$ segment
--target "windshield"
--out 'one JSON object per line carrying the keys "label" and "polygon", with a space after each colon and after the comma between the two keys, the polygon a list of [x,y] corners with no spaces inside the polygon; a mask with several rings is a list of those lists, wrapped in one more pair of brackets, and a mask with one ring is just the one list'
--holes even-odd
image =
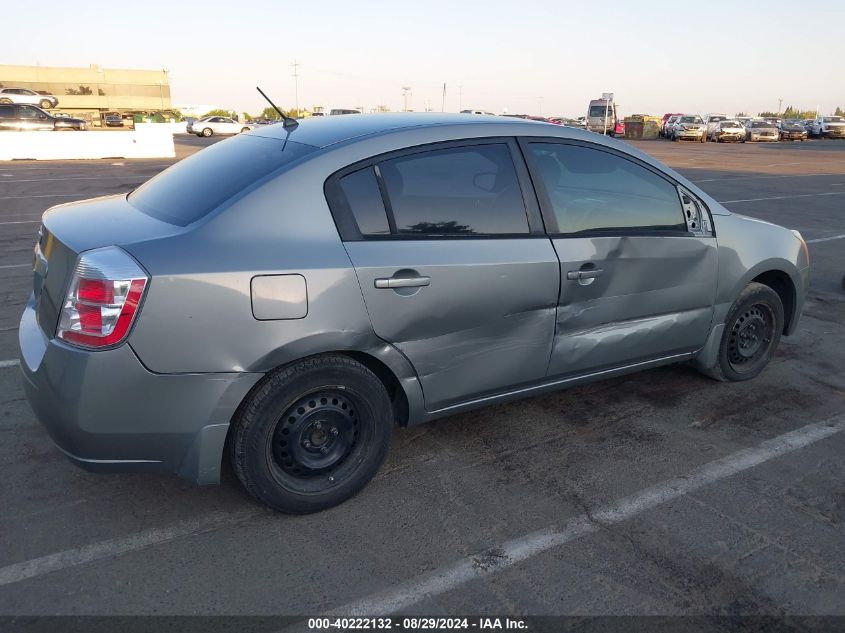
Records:
{"label": "windshield", "polygon": [[785,120],[784,122],[783,120],[783,125],[790,126],[800,126],[801,122],[797,120]]}
{"label": "windshield", "polygon": [[823,122],[827,123],[834,122],[843,122],[843,118],[838,116],[833,116],[835,117],[825,117],[823,118]]}
{"label": "windshield", "polygon": [[697,124],[701,124],[703,122],[700,116],[685,116],[680,119],[681,123]]}
{"label": "windshield", "polygon": [[721,127],[724,128],[737,128],[741,127],[740,123],[736,121],[725,121],[721,122]]}
{"label": "windshield", "polygon": [[765,121],[755,121],[750,123],[751,127],[754,128],[772,128],[773,126],[774,125],[769,122]]}
{"label": "windshield", "polygon": [[709,119],[710,122],[718,122],[723,121],[727,119],[727,117],[723,116],[711,116]]}
{"label": "windshield", "polygon": [[593,105],[590,107],[589,114],[590,117],[604,117],[606,112],[608,117],[613,117],[613,107],[611,103],[606,109],[605,105]]}
{"label": "windshield", "polygon": [[313,151],[313,147],[289,141],[284,143],[278,140],[242,135],[217,143],[177,163],[145,183],[131,193],[127,199],[137,209],[157,219],[181,226],[185,226],[203,217],[244,190],[283,166]]}

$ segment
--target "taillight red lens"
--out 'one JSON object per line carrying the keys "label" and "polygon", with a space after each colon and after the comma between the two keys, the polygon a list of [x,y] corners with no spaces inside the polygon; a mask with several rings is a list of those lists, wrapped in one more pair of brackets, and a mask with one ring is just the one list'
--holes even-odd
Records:
{"label": "taillight red lens", "polygon": [[116,346],[125,339],[135,318],[148,281],[148,276],[128,254],[115,246],[82,253],[76,267],[60,316],[57,332],[58,338],[78,346],[89,348],[102,348]]}

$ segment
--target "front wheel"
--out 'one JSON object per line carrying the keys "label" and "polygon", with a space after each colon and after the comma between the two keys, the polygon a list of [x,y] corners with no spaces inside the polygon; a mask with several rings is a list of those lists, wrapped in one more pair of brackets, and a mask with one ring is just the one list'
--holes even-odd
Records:
{"label": "front wheel", "polygon": [[258,385],[242,404],[234,418],[230,445],[232,463],[238,478],[253,497],[279,511],[297,514],[316,512],[340,504],[361,490],[373,477],[381,465],[388,451],[393,425],[392,406],[384,385],[369,369],[352,359],[341,355],[325,355],[300,361],[271,374]]}
{"label": "front wheel", "polygon": [[211,137],[213,133],[213,131],[209,128],[204,128],[201,133],[203,137]]}
{"label": "front wheel", "polygon": [[742,381],[752,379],[761,373],[776,351],[784,325],[784,309],[779,295],[770,287],[753,281],[743,290],[730,309],[727,316],[716,363],[713,367],[704,369],[704,373],[712,378],[722,381]]}
{"label": "front wheel", "polygon": [[41,100],[40,103],[40,107],[43,109],[48,109],[52,107],[52,102],[48,100]]}

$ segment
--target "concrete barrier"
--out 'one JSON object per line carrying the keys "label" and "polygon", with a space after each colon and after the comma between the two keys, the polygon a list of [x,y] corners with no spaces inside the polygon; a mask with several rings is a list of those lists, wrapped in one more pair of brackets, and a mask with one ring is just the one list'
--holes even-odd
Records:
{"label": "concrete barrier", "polygon": [[82,131],[54,131],[4,132],[0,133],[0,160],[28,159],[45,160],[120,158],[175,158],[175,149],[172,129],[158,129],[155,124],[140,125],[132,132]]}

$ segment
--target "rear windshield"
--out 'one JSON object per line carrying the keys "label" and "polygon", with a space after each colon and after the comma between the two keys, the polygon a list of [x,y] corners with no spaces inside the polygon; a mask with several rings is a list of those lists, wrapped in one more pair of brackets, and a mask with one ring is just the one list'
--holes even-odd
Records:
{"label": "rear windshield", "polygon": [[704,121],[698,116],[684,116],[679,120],[683,123],[701,124]]}
{"label": "rear windshield", "polygon": [[313,151],[313,147],[289,141],[285,143],[279,140],[243,135],[239,135],[230,139],[216,143],[170,167],[136,189],[128,197],[128,201],[137,209],[155,218],[180,226],[185,226],[203,217],[246,188],[283,166]]}
{"label": "rear windshield", "polygon": [[614,113],[613,107],[612,103],[606,107],[605,105],[594,105],[590,107],[589,114],[590,117],[605,117],[606,113],[608,117],[612,117]]}

